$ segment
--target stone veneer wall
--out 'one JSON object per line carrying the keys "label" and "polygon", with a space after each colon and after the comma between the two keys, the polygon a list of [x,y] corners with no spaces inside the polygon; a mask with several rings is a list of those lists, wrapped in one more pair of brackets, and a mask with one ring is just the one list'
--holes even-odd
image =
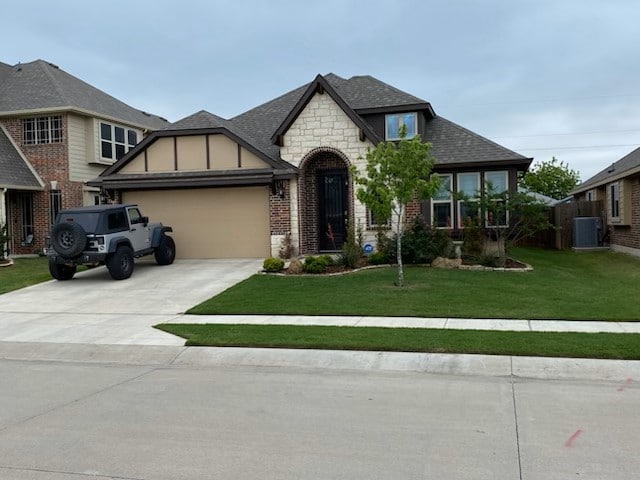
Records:
{"label": "stone veneer wall", "polygon": [[[310,158],[309,154],[314,150],[320,147],[328,147],[338,150],[348,161],[350,165],[354,165],[363,173],[366,163],[365,159],[368,147],[372,149],[373,145],[369,140],[361,141],[359,137],[359,129],[333,99],[328,93],[321,94],[317,93],[311,100],[291,126],[284,136],[283,145],[280,149],[281,157],[298,168],[304,158]],[[301,194],[303,189],[301,176],[300,181],[291,181],[290,207],[291,215],[291,233],[294,244],[303,247],[301,243],[300,218],[304,214]],[[366,229],[366,207],[351,195],[353,200],[352,217],[356,224]],[[370,242],[375,241],[375,231],[371,230],[365,230],[365,241]],[[309,244],[307,239],[305,246]]]}

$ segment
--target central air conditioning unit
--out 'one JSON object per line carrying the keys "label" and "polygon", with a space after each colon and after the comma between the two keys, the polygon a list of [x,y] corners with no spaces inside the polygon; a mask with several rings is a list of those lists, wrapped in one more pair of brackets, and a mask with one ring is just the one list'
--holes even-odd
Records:
{"label": "central air conditioning unit", "polygon": [[599,238],[601,238],[602,224],[600,217],[575,217],[573,220],[573,248],[580,248],[599,247]]}

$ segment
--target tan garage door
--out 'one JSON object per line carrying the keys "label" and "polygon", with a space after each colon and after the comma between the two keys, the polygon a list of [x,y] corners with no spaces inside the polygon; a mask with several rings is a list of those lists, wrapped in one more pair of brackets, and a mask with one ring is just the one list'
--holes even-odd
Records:
{"label": "tan garage door", "polygon": [[270,248],[269,213],[268,187],[252,187],[143,191],[123,192],[123,203],[137,203],[145,215],[152,221],[160,221],[164,224],[173,227],[178,258],[259,258],[268,256]]}

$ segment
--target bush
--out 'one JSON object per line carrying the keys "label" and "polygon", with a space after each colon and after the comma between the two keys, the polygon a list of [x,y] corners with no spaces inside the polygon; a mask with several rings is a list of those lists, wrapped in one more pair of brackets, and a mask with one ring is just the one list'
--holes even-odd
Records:
{"label": "bush", "polygon": [[304,262],[302,266],[304,273],[317,274],[324,273],[329,265],[334,263],[330,256],[325,255],[316,257],[312,256],[306,257]]}
{"label": "bush", "polygon": [[492,268],[504,266],[501,261],[501,259],[493,254],[482,254],[477,257],[478,264],[488,267],[494,267]]}
{"label": "bush", "polygon": [[464,256],[480,258],[484,249],[484,233],[476,221],[471,218],[466,218],[464,222],[463,239],[462,252]]}
{"label": "bush", "polygon": [[263,270],[270,273],[282,271],[284,267],[284,261],[280,259],[269,257],[264,260],[263,265]]}
{"label": "bush", "polygon": [[389,259],[386,253],[379,251],[372,254],[368,257],[369,263],[373,265],[379,265],[390,264]]}
{"label": "bush", "polygon": [[279,257],[283,259],[289,259],[293,257],[295,253],[295,248],[293,244],[290,232],[287,232],[282,240],[281,245],[279,252]]}
{"label": "bush", "polygon": [[360,267],[363,261],[362,242],[363,242],[361,229],[358,230],[358,237],[357,239],[353,226],[348,226],[346,240],[342,247],[342,251],[339,257],[339,262],[346,267],[352,269]]}
{"label": "bush", "polygon": [[[450,257],[453,252],[453,246],[450,238],[446,230],[430,228],[419,216],[410,227],[405,232],[402,241],[402,256],[403,262],[410,264],[430,264],[436,257]],[[395,262],[396,256],[396,236],[390,239],[379,241],[378,250],[386,255],[388,259]]]}

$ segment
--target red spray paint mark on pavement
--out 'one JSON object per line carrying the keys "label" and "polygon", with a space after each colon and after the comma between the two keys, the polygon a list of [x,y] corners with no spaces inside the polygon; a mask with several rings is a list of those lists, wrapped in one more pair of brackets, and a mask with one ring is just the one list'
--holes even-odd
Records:
{"label": "red spray paint mark on pavement", "polygon": [[627,378],[625,384],[617,389],[618,392],[624,391],[626,387],[630,385],[632,383],[632,379],[631,378]]}
{"label": "red spray paint mark on pavement", "polygon": [[583,430],[579,429],[574,433],[573,433],[565,443],[565,447],[570,447],[572,446],[572,442],[583,432],[581,431]]}

